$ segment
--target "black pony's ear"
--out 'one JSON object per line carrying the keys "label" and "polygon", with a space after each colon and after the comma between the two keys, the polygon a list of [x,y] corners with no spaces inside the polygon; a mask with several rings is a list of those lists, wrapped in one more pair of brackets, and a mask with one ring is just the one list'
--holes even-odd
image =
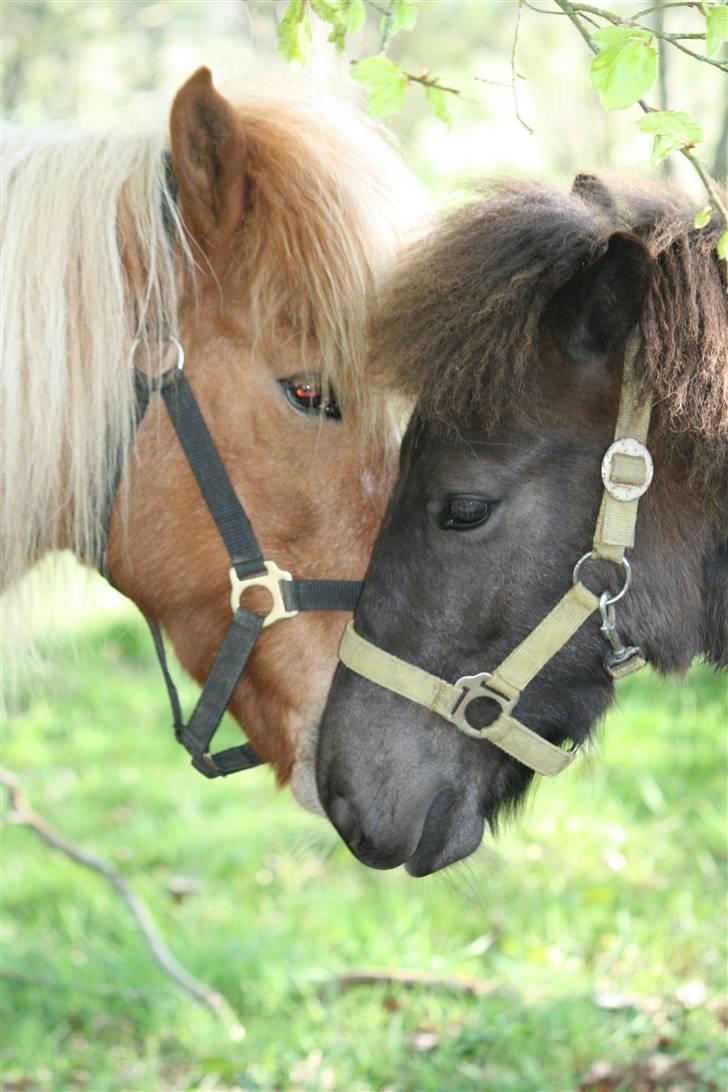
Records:
{"label": "black pony's ear", "polygon": [[617,222],[618,211],[616,203],[607,185],[598,176],[588,173],[580,173],[575,176],[571,193],[581,198],[593,207],[597,208],[613,220]]}
{"label": "black pony's ear", "polygon": [[605,254],[577,273],[557,294],[549,308],[548,324],[561,339],[568,353],[575,361],[608,357],[613,349],[622,344],[630,331],[640,320],[646,296],[651,283],[653,262],[648,250],[637,236],[617,231],[610,237]]}

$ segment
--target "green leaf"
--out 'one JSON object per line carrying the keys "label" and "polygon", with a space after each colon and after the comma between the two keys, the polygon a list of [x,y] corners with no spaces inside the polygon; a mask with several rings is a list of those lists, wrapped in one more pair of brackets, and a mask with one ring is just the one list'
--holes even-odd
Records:
{"label": "green leaf", "polygon": [[595,39],[606,30],[619,32],[618,36],[611,33],[604,39],[613,43],[604,48],[594,58],[591,65],[591,77],[592,87],[599,92],[604,106],[608,110],[623,109],[634,104],[646,93],[655,82],[658,72],[658,60],[652,37],[648,32],[612,27],[596,32]]}
{"label": "green leaf", "polygon": [[427,85],[425,88],[426,95],[435,116],[439,120],[449,127],[452,122],[449,100],[449,93],[435,85]]}
{"label": "green leaf", "polygon": [[693,226],[698,229],[701,229],[707,226],[711,219],[712,213],[712,207],[708,205],[695,215],[693,222]]}
{"label": "green leaf", "polygon": [[723,260],[728,260],[728,229],[722,233],[717,245],[717,249],[718,257]]}
{"label": "green leaf", "polygon": [[615,45],[622,45],[632,39],[649,42],[652,37],[650,31],[626,26],[619,26],[609,25],[599,29],[591,36],[592,42],[602,50]]}
{"label": "green leaf", "polygon": [[364,0],[349,0],[345,7],[346,25],[346,33],[350,36],[356,35],[364,27],[366,20],[366,9]]}
{"label": "green leaf", "polygon": [[401,30],[412,31],[416,25],[417,19],[417,10],[413,0],[391,0],[390,12],[391,24],[391,33],[396,34]]}
{"label": "green leaf", "polygon": [[385,57],[377,56],[364,59],[355,63],[351,71],[353,78],[366,86],[369,92],[369,112],[374,117],[385,117],[397,112],[402,107],[407,89],[407,78],[400,68],[395,65]]}
{"label": "green leaf", "polygon": [[366,10],[363,0],[308,0],[317,16],[332,27],[328,39],[335,47],[339,53],[344,51],[347,36],[359,33],[366,20]]}
{"label": "green leaf", "polygon": [[636,124],[641,131],[656,136],[653,151],[653,162],[657,163],[676,150],[683,148],[692,148],[703,140],[703,131],[700,125],[685,112],[677,111],[653,111],[641,118],[637,119]]}
{"label": "green leaf", "polygon": [[328,37],[328,41],[334,44],[337,52],[342,53],[345,47],[346,23],[340,0],[309,0],[312,9],[321,20],[331,25],[332,29]]}
{"label": "green leaf", "polygon": [[722,4],[716,4],[707,8],[705,12],[706,24],[706,54],[710,57],[716,52],[722,42],[728,39],[728,5]]}
{"label": "green leaf", "polygon": [[289,4],[279,26],[278,37],[278,48],[280,53],[289,63],[296,62],[305,65],[309,55],[312,39],[311,26],[307,0],[290,0]]}

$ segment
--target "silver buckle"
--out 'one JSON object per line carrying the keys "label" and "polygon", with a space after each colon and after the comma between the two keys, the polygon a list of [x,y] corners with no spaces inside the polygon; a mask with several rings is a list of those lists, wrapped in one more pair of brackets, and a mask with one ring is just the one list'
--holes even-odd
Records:
{"label": "silver buckle", "polygon": [[483,698],[495,701],[500,706],[502,714],[510,714],[517,702],[518,697],[510,699],[488,685],[488,680],[492,677],[492,673],[482,672],[471,676],[464,676],[457,680],[455,687],[462,689],[462,693],[458,696],[449,714],[450,721],[463,732],[471,737],[483,739],[495,721],[481,729],[474,728],[467,720],[466,713],[468,707],[474,700]]}
{"label": "silver buckle", "polygon": [[[650,485],[653,477],[653,462],[649,451],[642,443],[632,438],[625,438],[614,441],[604,455],[601,466],[602,481],[607,492],[617,501],[626,502],[638,499],[646,492]],[[644,474],[642,483],[619,482],[613,479],[614,460],[617,455],[622,455],[641,460],[644,467]]]}
{"label": "silver buckle", "polygon": [[229,570],[229,576],[231,584],[231,607],[234,613],[239,607],[241,598],[244,592],[250,588],[259,587],[265,590],[271,597],[272,605],[263,622],[262,629],[272,625],[281,620],[294,617],[300,612],[296,610],[288,610],[285,605],[282,587],[283,583],[293,581],[290,573],[281,569],[272,561],[264,561],[265,574],[260,574],[244,579],[239,578],[234,567]]}

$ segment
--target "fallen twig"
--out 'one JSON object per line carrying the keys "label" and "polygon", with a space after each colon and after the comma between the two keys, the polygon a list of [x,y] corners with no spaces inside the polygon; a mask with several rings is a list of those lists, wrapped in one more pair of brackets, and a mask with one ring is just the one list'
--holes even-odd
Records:
{"label": "fallen twig", "polygon": [[330,985],[342,991],[361,986],[397,986],[409,989],[417,988],[437,989],[479,997],[493,991],[494,987],[491,983],[470,977],[450,976],[442,976],[432,973],[398,969],[383,971],[375,969],[357,969],[337,975]]}
{"label": "fallen twig", "polygon": [[123,900],[153,957],[164,973],[179,987],[197,1002],[210,1010],[227,1028],[232,1038],[240,1039],[245,1033],[234,1010],[221,994],[195,977],[180,964],[165,942],[145,903],[110,864],[68,841],[46,820],[32,809],[16,775],[6,769],[0,769],[0,783],[5,787],[10,807],[6,822],[13,825],[27,827],[49,846],[79,864],[103,877]]}

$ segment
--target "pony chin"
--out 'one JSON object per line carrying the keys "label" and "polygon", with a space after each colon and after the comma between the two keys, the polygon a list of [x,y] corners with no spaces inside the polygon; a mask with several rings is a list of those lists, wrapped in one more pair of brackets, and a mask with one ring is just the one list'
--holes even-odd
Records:
{"label": "pony chin", "polygon": [[299,733],[296,749],[296,755],[290,782],[291,791],[297,803],[303,808],[313,814],[325,817],[325,812],[319,797],[316,780],[316,755],[319,727],[317,723],[304,726]]}

